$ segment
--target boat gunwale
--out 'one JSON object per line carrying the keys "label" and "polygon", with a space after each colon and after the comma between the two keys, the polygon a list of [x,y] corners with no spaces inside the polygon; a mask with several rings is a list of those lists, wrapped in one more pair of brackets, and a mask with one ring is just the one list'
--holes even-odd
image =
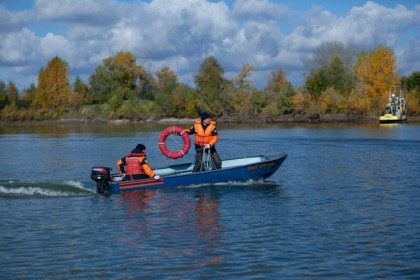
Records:
{"label": "boat gunwale", "polygon": [[[218,169],[214,169],[206,171],[197,172],[187,171],[175,174],[169,175],[163,175],[159,180],[167,178],[170,178],[182,176],[186,176],[186,175],[190,176],[194,175],[195,176],[206,174],[211,174],[211,173],[227,171],[244,167],[256,164],[264,164],[268,162],[275,161],[279,160],[288,156],[287,153],[278,153],[270,155],[265,155],[253,156],[255,157],[259,157],[265,159],[259,162],[250,163],[234,166]],[[153,178],[144,178],[144,179],[125,181],[111,181],[110,184],[114,185],[116,184],[133,182],[141,182],[153,180]],[[232,159],[228,159],[231,160],[236,160],[245,159],[243,158],[236,158]],[[117,178],[119,174],[114,174],[116,175],[111,175],[111,177],[117,176]],[[181,164],[177,165],[171,165],[174,166],[178,166],[183,165],[185,164]],[[273,158],[275,154],[280,155]]]}

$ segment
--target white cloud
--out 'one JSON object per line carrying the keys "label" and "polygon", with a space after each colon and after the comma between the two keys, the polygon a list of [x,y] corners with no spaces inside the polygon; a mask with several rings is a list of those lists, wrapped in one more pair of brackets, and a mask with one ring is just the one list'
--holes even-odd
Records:
{"label": "white cloud", "polygon": [[11,12],[5,9],[0,6],[0,31],[1,33],[6,32],[14,32],[21,29],[22,28],[28,24],[32,19],[32,13],[28,11]]}
{"label": "white cloud", "polygon": [[280,20],[284,18],[288,18],[289,10],[287,6],[282,4],[271,3],[269,0],[236,0],[233,7],[233,12],[234,16],[248,20]]}
{"label": "white cloud", "polygon": [[2,34],[0,42],[0,64],[3,66],[16,66],[23,65],[29,63],[35,58],[36,60],[39,41],[39,39],[29,30],[25,28],[18,32],[13,32]]}
{"label": "white cloud", "polygon": [[[36,0],[31,11],[9,11],[0,5],[0,66],[2,70],[0,79],[17,81],[19,88],[26,87],[37,78],[39,69],[46,66],[53,57],[58,56],[69,63],[71,76],[79,75],[87,79],[104,59],[121,51],[131,51],[136,57],[138,63],[146,63],[149,70],[154,72],[168,65],[178,76],[180,81],[192,85],[193,78],[203,60],[211,55],[216,57],[229,78],[235,76],[246,62],[256,66],[252,79],[259,88],[264,87],[269,72],[281,66],[286,72],[287,78],[296,86],[303,84],[302,74],[307,71],[305,63],[321,43],[331,41],[356,44],[365,49],[374,48],[380,44],[394,48],[400,70],[404,76],[420,69],[419,31],[420,5],[411,10],[401,5],[389,8],[370,1],[359,7],[353,7],[345,16],[338,16],[331,12],[319,7],[306,12],[290,10],[286,5],[273,3],[268,0],[236,0],[231,11],[224,2],[209,2],[205,0],[187,0],[183,1],[165,0],[122,2],[115,0]],[[293,27],[286,33],[279,28],[285,24]]]}
{"label": "white cloud", "polygon": [[120,12],[120,6],[117,1],[105,0],[58,0],[54,1],[48,0],[36,0],[34,6],[37,16],[40,21],[55,22],[67,22],[81,24],[98,25],[96,26],[110,25],[119,20],[119,18],[123,16]]}
{"label": "white cloud", "polygon": [[418,58],[420,57],[420,38],[412,38],[407,46],[403,47],[399,47],[395,48],[395,53],[397,60],[398,67],[400,71],[400,76],[408,76],[414,72],[420,71],[420,63]]}

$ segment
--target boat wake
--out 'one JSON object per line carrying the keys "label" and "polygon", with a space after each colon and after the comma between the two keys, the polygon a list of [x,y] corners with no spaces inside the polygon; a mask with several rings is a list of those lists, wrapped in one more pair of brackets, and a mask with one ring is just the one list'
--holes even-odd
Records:
{"label": "boat wake", "polygon": [[12,180],[7,181],[0,181],[0,197],[6,198],[7,197],[11,198],[28,197],[51,197],[74,196],[83,196],[90,195],[96,191],[87,188],[83,186],[81,182],[72,181],[56,182],[36,182],[32,181]]}

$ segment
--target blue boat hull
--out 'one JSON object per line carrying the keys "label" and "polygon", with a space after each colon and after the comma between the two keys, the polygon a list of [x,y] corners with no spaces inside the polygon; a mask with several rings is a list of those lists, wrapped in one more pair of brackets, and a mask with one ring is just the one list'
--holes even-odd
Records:
{"label": "blue boat hull", "polygon": [[[245,162],[245,164],[231,164],[231,166],[221,168],[223,169],[198,172],[194,173],[189,170],[184,172],[175,172],[178,170],[182,170],[187,167],[192,166],[191,164],[184,164],[171,166],[169,169],[174,171],[174,174],[162,175],[160,179],[156,180],[152,178],[132,181],[110,181],[108,191],[111,193],[116,193],[126,191],[131,191],[145,189],[157,189],[183,186],[207,184],[235,181],[259,180],[267,178],[277,171],[277,170],[286,158],[288,154],[281,154],[283,155],[271,159],[266,157],[254,157],[261,160],[246,162],[246,159],[236,159],[230,161]],[[156,170],[157,174],[159,174],[159,170]]]}

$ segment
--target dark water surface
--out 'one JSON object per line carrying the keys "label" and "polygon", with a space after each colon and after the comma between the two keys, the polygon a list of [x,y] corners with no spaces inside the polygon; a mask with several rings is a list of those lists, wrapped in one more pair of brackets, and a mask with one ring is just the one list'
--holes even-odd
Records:
{"label": "dark water surface", "polygon": [[[90,168],[95,165],[110,166],[116,171],[116,161],[141,141],[147,146],[148,157],[151,168],[193,161],[193,149],[185,158],[176,161],[164,158],[158,148],[158,138],[161,131],[169,125],[79,125],[0,127],[0,279],[279,279],[420,279],[420,124],[403,125],[350,124],[229,126],[219,125],[220,140],[217,146],[221,158],[227,158],[286,152],[289,156],[277,172],[265,182],[232,183],[124,193],[104,197],[94,193],[95,184],[90,179]],[[179,146],[181,138],[167,140],[170,145]]]}

